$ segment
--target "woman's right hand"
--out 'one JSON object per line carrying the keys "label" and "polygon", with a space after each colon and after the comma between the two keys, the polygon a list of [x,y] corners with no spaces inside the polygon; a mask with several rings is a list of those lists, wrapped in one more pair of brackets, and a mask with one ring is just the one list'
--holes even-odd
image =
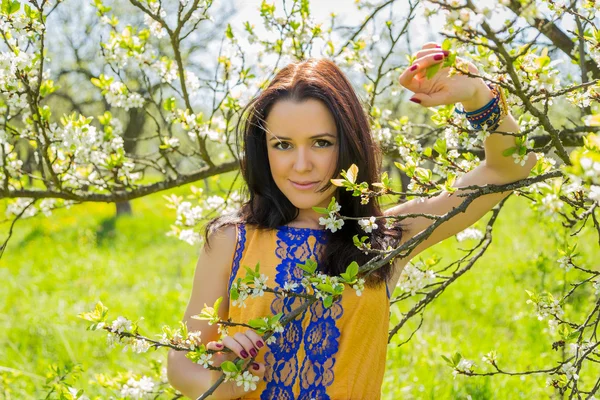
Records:
{"label": "woman's right hand", "polygon": [[[256,356],[260,350],[265,348],[265,344],[260,336],[253,330],[249,329],[244,332],[237,333],[233,336],[226,336],[220,341],[211,341],[206,345],[207,349],[217,351],[212,355],[213,367],[219,367],[224,361],[232,361],[236,358],[249,359]],[[236,382],[231,381],[222,383],[213,393],[216,397],[220,398],[237,399],[253,391],[244,392],[244,385],[238,386]],[[259,383],[265,374],[265,363],[253,362],[248,369],[251,374],[259,377]],[[211,370],[211,383],[216,382],[223,373],[218,370]],[[232,352],[221,352],[225,348],[229,348]]]}

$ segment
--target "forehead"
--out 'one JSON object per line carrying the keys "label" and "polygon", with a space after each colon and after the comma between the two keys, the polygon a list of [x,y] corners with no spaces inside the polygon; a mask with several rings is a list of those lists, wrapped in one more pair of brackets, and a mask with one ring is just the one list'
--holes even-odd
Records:
{"label": "forehead", "polygon": [[274,135],[300,139],[323,133],[330,133],[337,137],[337,131],[334,117],[325,104],[319,100],[313,99],[309,99],[299,102],[292,100],[281,100],[276,102],[272,107],[266,119],[267,139],[271,138]]}

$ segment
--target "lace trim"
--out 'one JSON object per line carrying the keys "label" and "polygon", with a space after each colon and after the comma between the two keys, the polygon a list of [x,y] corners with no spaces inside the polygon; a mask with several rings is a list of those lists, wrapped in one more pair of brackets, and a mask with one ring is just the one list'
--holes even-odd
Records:
{"label": "lace trim", "polygon": [[234,258],[232,266],[231,273],[228,285],[228,293],[230,296],[230,290],[239,267],[246,241],[246,233],[245,224],[242,223],[238,225],[237,234],[237,238],[236,249],[234,254]]}
{"label": "lace trim", "polygon": [[[300,394],[297,399],[330,399],[326,392],[326,387],[331,385],[334,379],[333,368],[339,343],[340,332],[335,322],[344,314],[339,298],[329,309],[325,309],[321,302],[316,302],[298,318],[286,325],[283,332],[274,335],[276,341],[269,346],[270,351],[266,353],[265,358],[268,373],[264,378],[268,385],[261,395],[261,399],[294,399],[293,388],[296,381],[300,377]],[[323,231],[307,228],[296,228],[284,226],[278,228],[276,256],[282,261],[276,268],[275,281],[281,289],[285,282],[300,283],[302,279],[302,271],[295,266],[314,256],[317,262],[320,251],[327,241]],[[283,298],[276,297],[271,304],[271,311],[275,314],[281,312],[285,315],[301,305],[306,300],[301,298]],[[300,368],[298,364],[298,350],[303,345],[306,356]],[[308,311],[310,316],[308,325],[304,331],[302,323]],[[315,243],[312,247],[308,240],[309,236],[315,237]]]}

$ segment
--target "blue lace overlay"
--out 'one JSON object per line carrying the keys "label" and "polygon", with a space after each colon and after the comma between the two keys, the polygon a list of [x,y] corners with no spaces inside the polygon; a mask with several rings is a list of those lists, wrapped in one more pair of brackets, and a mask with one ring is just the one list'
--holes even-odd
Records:
{"label": "blue lace overlay", "polygon": [[[336,322],[344,312],[338,298],[329,309],[323,307],[322,302],[316,302],[299,317],[284,327],[284,331],[274,335],[276,341],[269,346],[270,351],[265,354],[265,361],[268,373],[264,378],[268,385],[261,395],[261,399],[295,399],[293,391],[294,384],[299,378],[300,386],[300,393],[297,399],[330,399],[325,390],[334,380],[333,372],[340,334]],[[283,288],[285,282],[300,283],[302,278],[302,270],[296,266],[312,257],[319,263],[319,255],[326,242],[326,235],[324,231],[302,228],[280,227],[277,232],[277,242],[276,255],[281,261],[276,270],[275,282],[278,288]],[[285,315],[301,305],[306,300],[299,298],[277,298],[272,301],[271,308],[273,315],[281,312]],[[306,355],[300,367],[298,358],[298,350],[302,345]],[[309,315],[308,324],[304,330],[303,324],[307,311]],[[311,235],[315,240],[308,240]],[[297,290],[302,290],[300,285]]]}
{"label": "blue lace overlay", "polygon": [[229,293],[235,277],[239,268],[243,252],[245,247],[246,237],[246,232],[244,224],[239,224],[237,231],[237,240],[236,249],[234,255],[234,259],[232,265],[232,269],[228,285],[228,293]]}

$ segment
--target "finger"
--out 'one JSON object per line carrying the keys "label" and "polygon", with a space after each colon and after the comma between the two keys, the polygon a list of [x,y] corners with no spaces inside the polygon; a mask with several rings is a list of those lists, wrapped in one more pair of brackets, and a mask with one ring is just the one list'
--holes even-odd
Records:
{"label": "finger", "polygon": [[411,101],[426,107],[431,107],[449,103],[448,102],[448,97],[449,93],[445,91],[438,91],[440,92],[433,93],[429,95],[424,93],[417,93],[412,96],[410,100]]}
{"label": "finger", "polygon": [[253,375],[258,376],[262,379],[265,373],[266,367],[264,363],[261,363],[253,362],[249,369],[248,369]]}
{"label": "finger", "polygon": [[207,343],[206,347],[208,350],[212,350],[217,351],[223,350],[224,346],[223,344],[216,341],[212,341]]}
{"label": "finger", "polygon": [[248,358],[249,354],[247,352],[244,348],[237,340],[230,336],[226,336],[222,341],[225,347],[229,348],[234,354],[243,359]]}
{"label": "finger", "polygon": [[248,336],[244,333],[239,332],[234,335],[234,339],[244,347],[242,354],[243,358],[254,357],[257,355],[258,351],[253,342]]}
{"label": "finger", "polygon": [[441,48],[441,45],[435,42],[426,42],[422,47],[422,49],[426,49]]}
{"label": "finger", "polygon": [[423,57],[421,57],[416,59],[413,65],[418,65],[418,69],[419,71],[423,70],[432,65],[440,63],[448,56],[442,50],[435,52],[433,52]]}
{"label": "finger", "polygon": [[443,52],[439,51],[424,57],[417,59],[413,65],[409,67],[400,75],[399,79],[399,83],[403,86],[408,87],[417,74],[423,71],[428,67],[434,64],[442,62],[444,60],[445,56]]}
{"label": "finger", "polygon": [[264,347],[265,345],[264,341],[263,341],[261,336],[257,334],[254,330],[249,329],[245,331],[245,335],[251,340],[253,344],[256,349],[260,349]]}
{"label": "finger", "polygon": [[447,50],[443,50],[436,48],[432,48],[434,49],[427,49],[418,51],[415,55],[416,60],[432,54],[442,53],[446,56],[447,56],[451,53]]}
{"label": "finger", "polygon": [[227,336],[223,341],[224,345],[230,349],[239,357],[243,359],[246,359],[252,356],[253,357],[257,354],[257,350],[255,349],[253,344],[248,337],[241,333],[236,333],[233,337]]}

